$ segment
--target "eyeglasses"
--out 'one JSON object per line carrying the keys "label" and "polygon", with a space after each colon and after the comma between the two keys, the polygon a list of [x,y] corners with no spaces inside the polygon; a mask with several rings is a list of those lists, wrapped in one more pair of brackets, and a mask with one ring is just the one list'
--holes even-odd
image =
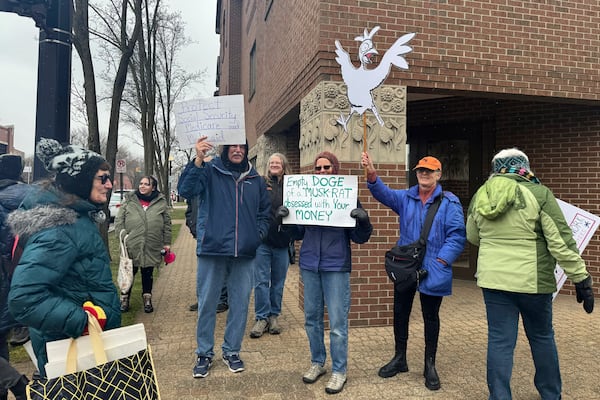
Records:
{"label": "eyeglasses", "polygon": [[106,184],[106,182],[112,179],[110,175],[108,174],[102,174],[104,175],[97,176],[94,178],[100,180],[102,185]]}
{"label": "eyeglasses", "polygon": [[432,170],[425,168],[418,168],[416,171],[416,173],[425,174],[431,174],[437,172],[439,172],[439,170]]}
{"label": "eyeglasses", "polygon": [[315,166],[315,171],[327,170],[331,169],[332,165],[325,165],[321,166]]}

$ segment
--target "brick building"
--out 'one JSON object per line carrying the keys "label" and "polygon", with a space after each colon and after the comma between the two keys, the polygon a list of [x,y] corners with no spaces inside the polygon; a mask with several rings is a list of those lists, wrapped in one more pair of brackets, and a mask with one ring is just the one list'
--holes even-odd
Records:
{"label": "brick building", "polygon": [[[369,68],[376,68],[386,50],[401,34],[417,32],[410,44],[414,52],[405,55],[411,69],[407,71],[393,67],[384,84],[375,91],[375,103],[386,124],[380,127],[371,111],[367,111],[368,148],[385,183],[401,189],[417,180],[408,170],[425,153],[439,157],[445,167],[441,185],[457,194],[465,207],[490,172],[490,159],[499,149],[516,146],[528,153],[534,173],[561,199],[599,216],[600,212],[600,186],[596,181],[600,167],[600,3],[596,0],[547,0],[543,1],[397,0],[367,1],[333,0],[218,0],[216,28],[221,40],[217,84],[220,95],[245,94],[247,136],[252,148],[250,155],[261,172],[265,167],[266,157],[274,151],[284,152],[294,162],[294,172],[309,173],[314,154],[327,148],[340,157],[342,174],[359,175],[360,200],[369,211],[376,229],[369,243],[353,248],[351,325],[389,325],[392,320],[391,287],[383,269],[383,254],[397,239],[397,217],[372,199],[365,186],[360,161],[363,125],[355,115],[346,134],[335,118],[349,110],[339,66],[335,60],[335,40],[339,40],[357,66],[358,43],[354,38],[377,25],[382,27],[372,39],[380,55]],[[468,247],[454,269],[456,278],[472,279],[475,271],[475,250]],[[596,234],[583,255],[597,283],[600,276],[600,241]],[[574,295],[574,287],[568,281],[561,293]]]}

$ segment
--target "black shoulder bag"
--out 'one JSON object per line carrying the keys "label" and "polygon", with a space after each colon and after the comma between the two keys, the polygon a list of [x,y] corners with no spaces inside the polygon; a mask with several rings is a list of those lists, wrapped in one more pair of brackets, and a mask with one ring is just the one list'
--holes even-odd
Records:
{"label": "black shoulder bag", "polygon": [[427,271],[422,269],[422,265],[426,250],[426,243],[432,224],[435,215],[439,208],[443,194],[433,202],[428,211],[418,240],[410,244],[402,246],[395,246],[385,253],[385,269],[390,279],[394,282],[395,290],[401,292],[416,287],[419,280],[425,278]]}

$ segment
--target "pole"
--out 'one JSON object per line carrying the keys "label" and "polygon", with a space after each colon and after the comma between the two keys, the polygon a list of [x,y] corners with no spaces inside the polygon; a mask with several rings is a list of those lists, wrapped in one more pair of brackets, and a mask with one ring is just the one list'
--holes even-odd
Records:
{"label": "pole", "polygon": [[[366,152],[367,150],[367,122],[366,113],[363,113],[363,152]],[[364,171],[365,180],[367,177],[367,169],[365,166]]]}
{"label": "pole", "polygon": [[[35,142],[38,143],[41,138],[51,138],[63,143],[68,143],[70,139],[70,104],[71,64],[72,42],[71,37],[72,25],[71,0],[52,0],[47,11],[46,28],[40,29],[37,92],[36,123]],[[44,177],[48,174],[40,160],[35,158],[34,165],[34,180]]]}

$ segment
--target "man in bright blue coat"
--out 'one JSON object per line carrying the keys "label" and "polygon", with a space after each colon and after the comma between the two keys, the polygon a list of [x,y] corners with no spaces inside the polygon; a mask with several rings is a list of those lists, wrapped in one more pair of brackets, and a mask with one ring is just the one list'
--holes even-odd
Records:
{"label": "man in bright blue coat", "polygon": [[451,294],[452,284],[452,264],[459,256],[463,250],[466,239],[464,215],[459,199],[453,194],[443,190],[438,183],[442,173],[442,166],[438,159],[428,156],[421,159],[415,168],[418,184],[405,190],[394,190],[385,185],[378,176],[368,153],[363,152],[361,162],[367,170],[367,185],[374,198],[398,214],[400,236],[397,242],[399,246],[410,244],[418,240],[428,209],[441,196],[441,204],[434,218],[426,244],[426,251],[422,267],[427,273],[426,277],[418,282],[418,286],[402,292],[394,289],[394,323],[395,355],[391,361],[379,370],[379,376],[389,378],[400,372],[407,372],[406,351],[409,320],[415,293],[419,291],[425,331],[425,366],[424,370],[425,386],[431,390],[439,390],[440,382],[435,365],[440,325],[439,310],[443,297]]}
{"label": "man in bright blue coat", "polygon": [[214,332],[216,320],[216,309],[223,284],[227,287],[229,309],[222,348],[223,361],[232,373],[244,371],[244,364],[239,355],[245,330],[250,296],[253,285],[253,264],[256,251],[268,231],[271,205],[264,181],[248,161],[246,144],[238,145],[225,145],[220,157],[204,163],[205,156],[214,146],[203,137],[199,138],[195,146],[196,158],[186,166],[179,179],[178,188],[179,194],[188,199],[199,196],[204,199],[202,203],[203,211],[198,213],[197,250],[198,261],[197,280],[198,313],[196,363],[192,371],[195,378],[203,378],[207,376],[214,357]]}

